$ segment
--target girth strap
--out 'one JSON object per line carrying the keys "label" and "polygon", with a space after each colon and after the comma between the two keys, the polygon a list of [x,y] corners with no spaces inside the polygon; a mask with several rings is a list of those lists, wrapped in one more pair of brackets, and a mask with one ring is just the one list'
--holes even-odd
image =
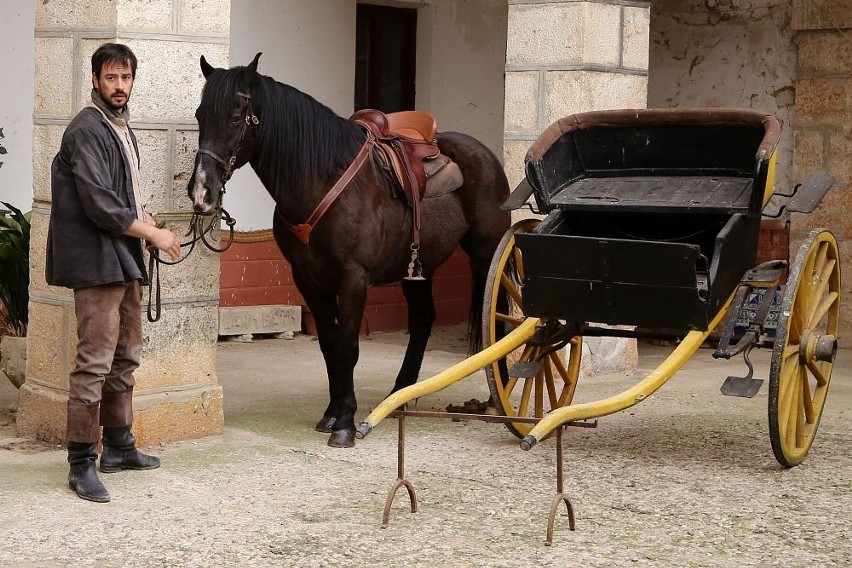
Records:
{"label": "girth strap", "polygon": [[311,231],[352,180],[368,158],[373,141],[372,137],[368,137],[351,163],[327,194],[321,200],[305,222],[300,224],[290,224],[279,210],[278,214],[293,234],[305,245],[309,243]]}

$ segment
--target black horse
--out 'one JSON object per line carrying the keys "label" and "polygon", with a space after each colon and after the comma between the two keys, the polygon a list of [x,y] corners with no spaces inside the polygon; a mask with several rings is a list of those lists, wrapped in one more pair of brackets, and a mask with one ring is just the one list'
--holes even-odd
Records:
{"label": "black horse", "polygon": [[328,373],[330,402],[315,429],[330,433],[329,446],[346,447],[354,446],[356,401],[352,374],[359,356],[358,338],[369,285],[401,281],[408,308],[409,343],[393,391],[416,382],[435,316],[431,285],[432,274],[460,245],[471,260],[473,283],[470,331],[471,350],[476,350],[480,342],[480,316],[484,287],[492,255],[510,223],[509,213],[498,209],[510,192],[500,161],[481,142],[461,133],[441,133],[436,137],[440,151],[460,166],[465,182],[458,190],[421,202],[420,258],[424,280],[403,280],[411,257],[412,209],[380,166],[377,156],[371,154],[315,226],[306,245],[292,231],[293,224],[303,224],[356,158],[367,137],[366,130],[355,122],[341,117],[305,93],[257,72],[259,53],[249,65],[225,69],[212,68],[201,56],[201,66],[206,82],[196,116],[199,126],[199,148],[187,190],[196,213],[211,214],[216,210],[226,182],[234,170],[249,162],[276,204],[272,229],[278,246],[291,265],[295,282],[315,319],[319,342]]}

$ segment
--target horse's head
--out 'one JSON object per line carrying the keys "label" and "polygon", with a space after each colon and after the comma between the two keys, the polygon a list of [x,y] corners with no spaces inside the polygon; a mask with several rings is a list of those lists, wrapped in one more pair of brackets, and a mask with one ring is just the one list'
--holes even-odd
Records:
{"label": "horse's head", "polygon": [[199,128],[198,150],[193,171],[188,184],[188,195],[197,214],[207,215],[213,213],[221,199],[225,184],[235,170],[249,161],[254,149],[258,119],[252,108],[251,93],[252,83],[258,78],[257,69],[259,52],[247,67],[236,67],[228,70],[213,68],[202,55],[200,61],[201,69],[206,80],[201,102],[195,113]]}

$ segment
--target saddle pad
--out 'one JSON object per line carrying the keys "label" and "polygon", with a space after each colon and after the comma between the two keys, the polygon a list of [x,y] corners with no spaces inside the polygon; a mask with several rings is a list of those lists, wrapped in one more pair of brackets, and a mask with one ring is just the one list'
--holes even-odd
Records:
{"label": "saddle pad", "polygon": [[437,198],[452,192],[461,187],[464,181],[462,172],[456,163],[452,161],[447,156],[440,154],[436,158],[429,160],[424,160],[423,164],[426,175],[426,184],[423,199]]}

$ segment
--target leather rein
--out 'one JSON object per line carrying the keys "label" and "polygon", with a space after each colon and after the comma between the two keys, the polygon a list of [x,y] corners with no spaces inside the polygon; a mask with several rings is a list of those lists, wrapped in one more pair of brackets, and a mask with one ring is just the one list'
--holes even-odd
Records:
{"label": "leather rein", "polygon": [[[234,168],[247,128],[251,125],[259,125],[259,120],[251,108],[251,95],[237,91],[237,95],[245,99],[247,103],[237,142],[228,160],[225,160],[212,151],[205,148],[199,148],[196,154],[196,163],[202,154],[210,156],[223,167],[222,186],[217,197],[216,205],[211,215],[200,215],[194,212],[189,223],[189,228],[184,237],[191,237],[188,241],[181,243],[180,248],[190,247],[188,251],[177,261],[162,260],[156,248],[149,246],[149,273],[152,284],[149,288],[147,315],[149,322],[157,322],[161,316],[161,290],[159,265],[176,265],[187,259],[199,241],[207,248],[216,253],[226,252],[233,243],[236,222],[222,206],[226,183],[232,176]],[[211,236],[218,221],[224,221],[229,228],[229,237],[224,247],[216,247]],[[160,223],[157,227],[162,228],[164,224]]]}

